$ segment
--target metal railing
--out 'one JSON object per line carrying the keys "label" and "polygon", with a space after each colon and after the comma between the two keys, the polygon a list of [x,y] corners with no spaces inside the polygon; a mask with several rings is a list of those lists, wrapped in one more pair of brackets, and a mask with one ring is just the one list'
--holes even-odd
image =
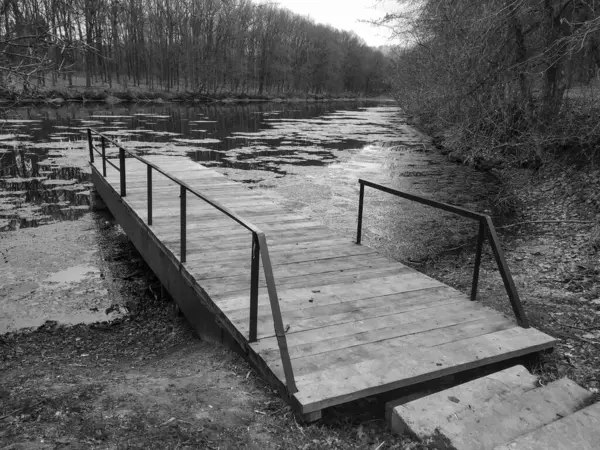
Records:
{"label": "metal railing", "polygon": [[[187,195],[188,191],[213,207],[252,233],[250,296],[249,327],[249,343],[256,342],[257,338],[258,297],[260,265],[260,258],[262,260],[268,294],[273,318],[274,326],[285,376],[287,389],[290,395],[297,391],[289,352],[270,258],[265,233],[257,227],[218,202],[203,194],[183,181],[163,170],[155,164],[131,151],[124,148],[117,142],[92,129],[87,129],[91,168],[96,171],[94,164],[94,152],[102,158],[102,176],[106,177],[107,163],[118,171],[120,176],[120,197],[127,197],[126,174],[126,154],[138,160],[147,166],[147,209],[148,215],[147,222],[150,227],[153,223],[153,201],[152,197],[153,177],[153,171],[160,173],[180,186],[180,263],[186,263]],[[107,142],[117,147],[119,151],[119,166],[115,165],[106,155]],[[94,144],[93,135],[99,136],[101,141],[101,151]]]}
{"label": "metal railing", "polygon": [[365,186],[369,187],[400,197],[435,208],[450,212],[479,222],[479,228],[476,251],[474,270],[471,291],[471,300],[476,300],[483,245],[487,236],[493,253],[505,288],[518,324],[522,327],[528,328],[529,324],[511,274],[500,246],[498,237],[491,219],[488,215],[482,214],[459,207],[396,190],[382,185],[361,179],[359,179],[360,186],[358,219],[356,244],[361,244],[364,191]]}

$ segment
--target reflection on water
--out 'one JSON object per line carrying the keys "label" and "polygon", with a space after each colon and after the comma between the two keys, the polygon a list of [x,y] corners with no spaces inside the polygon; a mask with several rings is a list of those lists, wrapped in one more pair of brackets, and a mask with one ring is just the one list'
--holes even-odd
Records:
{"label": "reflection on water", "polygon": [[[20,144],[9,148],[0,149],[0,231],[4,231],[38,226],[56,220],[70,220],[78,218],[89,209],[89,175],[80,168],[58,163],[57,158],[49,157],[49,150],[36,151],[36,148],[26,149]],[[40,156],[45,158],[40,162]]]}
{"label": "reflection on water", "polygon": [[[427,145],[424,137],[410,127],[399,109],[391,105],[346,103],[318,104],[291,104],[209,105],[195,106],[180,104],[129,105],[112,107],[101,105],[17,109],[0,122],[0,232],[49,224],[39,229],[0,234],[0,255],[10,271],[0,272],[0,331],[41,324],[49,314],[62,323],[102,320],[113,317],[112,304],[120,304],[102,274],[101,247],[89,214],[90,175],[86,132],[89,126],[121,142],[123,146],[143,154],[187,156],[257,190],[296,211],[320,221],[349,239],[354,238],[360,178],[480,211],[490,210],[496,180],[467,167],[451,164]],[[475,225],[460,218],[368,189],[365,198],[363,242],[399,260],[411,263],[439,250],[464,244],[476,236]],[[115,146],[107,148],[108,155],[116,156]],[[52,223],[80,218],[77,222]]]}
{"label": "reflection on water", "polygon": [[[1,124],[0,145],[1,157],[0,230],[36,225],[54,220],[79,217],[89,206],[89,176],[87,166],[86,129],[92,127],[142,154],[187,156],[227,175],[308,214],[316,217],[345,235],[351,235],[354,228],[359,176],[401,189],[479,210],[489,209],[494,180],[468,168],[450,164],[426,145],[424,137],[410,127],[399,109],[390,104],[324,103],[276,104],[224,105],[187,105],[183,104],[66,106],[58,108],[20,109]],[[366,212],[366,242],[384,249],[398,259],[418,258],[437,247],[460,243],[472,234],[471,225],[433,210],[418,208],[381,193],[370,192]],[[108,154],[116,156],[115,146],[108,148]]]}
{"label": "reflection on water", "polygon": [[192,106],[179,104],[159,105],[132,105],[112,107],[96,104],[88,107],[73,105],[56,108],[22,108],[11,112],[8,117],[0,121],[0,231],[36,226],[58,220],[76,219],[89,209],[89,171],[87,167],[86,131],[89,126],[143,154],[185,155],[206,165],[234,169],[267,171],[282,177],[294,167],[324,166],[337,160],[341,152],[359,148],[371,142],[408,144],[416,139],[414,133],[400,128],[397,108],[372,105],[299,103],[291,104],[213,105]]}

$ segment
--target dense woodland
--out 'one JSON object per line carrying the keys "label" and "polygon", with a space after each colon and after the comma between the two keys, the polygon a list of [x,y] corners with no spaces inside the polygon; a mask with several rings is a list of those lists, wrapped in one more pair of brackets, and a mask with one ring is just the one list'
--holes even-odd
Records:
{"label": "dense woodland", "polygon": [[593,0],[399,0],[398,13],[389,15],[382,21],[397,31],[398,40],[406,43],[398,52],[393,78],[394,90],[399,101],[408,112],[419,118],[429,131],[439,133],[446,145],[464,152],[470,159],[503,157],[520,164],[538,164],[546,158],[576,153],[588,160],[600,154],[600,115],[598,81],[600,62],[600,1]]}
{"label": "dense woodland", "polygon": [[111,88],[141,87],[152,90],[179,90],[209,95],[224,93],[270,95],[317,94],[379,94],[385,91],[388,60],[380,51],[369,47],[355,34],[324,26],[271,4],[257,4],[247,0],[0,0],[0,69],[2,85],[15,90],[35,90],[42,86],[72,85],[75,76],[84,76],[88,88],[102,82]]}

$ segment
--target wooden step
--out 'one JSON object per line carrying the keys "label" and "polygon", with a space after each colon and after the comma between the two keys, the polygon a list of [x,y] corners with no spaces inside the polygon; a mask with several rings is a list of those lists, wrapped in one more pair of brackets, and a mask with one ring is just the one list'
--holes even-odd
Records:
{"label": "wooden step", "polygon": [[538,380],[537,376],[531,375],[521,364],[499,372],[447,389],[438,393],[420,398],[410,397],[389,402],[386,406],[386,409],[392,408],[389,424],[392,431],[399,434],[409,434],[418,439],[423,440],[433,435],[437,427],[453,419],[455,414],[472,407],[483,404],[496,395],[513,392],[524,392],[536,388]]}
{"label": "wooden step", "polygon": [[[490,449],[551,423],[576,411],[592,398],[592,394],[567,378],[563,378],[546,386],[524,391],[520,389],[505,391],[469,404],[448,416],[440,418],[435,409],[429,411],[431,419],[427,428],[435,430],[430,436],[431,446],[442,449],[451,448],[466,450]],[[436,394],[440,402],[446,394],[446,390]],[[410,418],[402,417],[405,423],[410,422]],[[448,399],[454,401],[459,398]]]}
{"label": "wooden step", "polygon": [[493,450],[545,450],[549,449],[558,450],[597,450],[600,446],[600,403],[596,403],[561,419],[523,435],[508,443],[498,446]]}

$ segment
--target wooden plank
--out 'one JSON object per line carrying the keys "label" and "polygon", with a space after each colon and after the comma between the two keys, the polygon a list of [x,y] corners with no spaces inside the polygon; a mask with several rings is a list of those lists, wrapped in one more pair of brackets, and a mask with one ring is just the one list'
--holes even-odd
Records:
{"label": "wooden plank", "polygon": [[[468,311],[471,308],[464,308],[464,303],[468,300],[446,299],[421,304],[403,305],[394,313],[381,316],[374,314],[371,318],[358,320],[355,322],[367,322],[371,325],[370,329],[364,331],[366,327],[361,327],[361,331],[357,331],[354,326],[347,329],[355,333],[336,337],[328,338],[321,335],[322,328],[302,330],[306,342],[302,344],[289,346],[294,358],[300,358],[323,354],[324,358],[330,361],[328,353],[400,337],[417,334],[460,324],[484,318],[491,319],[490,315],[481,309]],[[266,361],[275,361],[275,347],[268,339],[264,339],[258,345],[262,348],[259,352]],[[510,327],[514,326],[514,322],[498,315],[498,320]],[[433,317],[426,314],[433,308],[441,314]],[[289,336],[293,336],[291,327]],[[372,320],[377,318],[383,319],[379,321]],[[285,319],[289,321],[286,314]]]}
{"label": "wooden plank", "polygon": [[[233,219],[230,219],[221,212],[213,208],[214,212],[209,214],[203,213],[196,214],[192,211],[188,216],[190,219],[190,223],[198,222],[200,226],[204,223],[210,224],[211,222],[218,221],[228,221],[233,224]],[[276,222],[274,221],[272,212],[268,211],[254,211],[244,218],[258,226],[265,224]],[[281,216],[285,220],[294,220],[294,217],[304,220],[304,216],[294,216],[293,214],[281,212],[278,216]],[[136,212],[141,215],[146,215],[146,207],[144,203],[144,206],[137,209]],[[171,217],[178,217],[179,211],[175,214],[170,214]],[[170,223],[167,221],[161,222],[162,223]],[[169,217],[166,213],[164,217]],[[349,237],[346,241],[350,241]]]}
{"label": "wooden plank", "polygon": [[[285,252],[293,253],[294,249],[298,252],[321,248],[333,248],[339,246],[347,247],[353,245],[347,239],[341,238],[332,239],[327,236],[322,238],[315,237],[314,240],[299,242],[293,239],[291,242],[275,243],[269,243],[269,249],[272,255],[272,260],[276,259],[278,254]],[[205,248],[201,251],[189,254],[187,266],[192,267],[196,267],[199,261],[201,265],[203,261],[215,261],[215,257],[221,254],[226,256],[239,255],[244,259],[248,257],[251,246],[250,238],[236,241],[231,245],[220,245],[216,247]],[[156,236],[160,236],[159,232]],[[174,241],[176,245],[178,241]]]}
{"label": "wooden plank", "polygon": [[[289,217],[284,216],[275,221],[271,218],[267,221],[264,217],[258,220],[253,220],[252,223],[260,228],[264,233],[271,233],[275,231],[284,230],[301,229],[305,227],[316,226],[323,226],[320,222],[300,216],[290,214]],[[216,229],[220,229],[224,232],[235,231],[241,228],[241,226],[228,217],[200,217],[194,221],[194,217],[187,214],[190,221],[188,225],[188,231],[192,232]]]}
{"label": "wooden plank", "polygon": [[[280,302],[282,310],[285,314],[287,320],[292,322],[298,320],[322,316],[327,317],[335,314],[364,311],[371,308],[391,307],[404,308],[412,305],[419,306],[439,301],[444,301],[450,299],[464,301],[464,296],[458,292],[435,290],[440,286],[439,282],[425,277],[419,278],[416,284],[409,271],[404,282],[405,290],[398,286],[396,293],[380,296],[373,296],[370,292],[362,297],[351,300],[340,298],[336,302],[334,297],[323,303],[306,300],[302,302],[295,301]],[[246,307],[227,311],[227,315],[235,320],[240,316],[244,316]],[[259,319],[270,317],[267,311],[261,310],[258,315]]]}
{"label": "wooden plank", "polygon": [[[405,303],[397,302],[380,303],[378,306],[374,306],[370,308],[358,309],[327,315],[317,315],[301,319],[288,318],[287,313],[284,317],[286,323],[289,327],[288,333],[295,333],[313,330],[313,341],[319,340],[320,329],[333,325],[337,325],[362,321],[374,318],[382,319],[387,316],[393,316],[396,321],[412,320],[415,314],[408,314],[416,310],[422,317],[425,309],[432,307],[440,307],[440,305],[449,304],[456,308],[465,303],[464,299],[458,298],[453,299],[445,299],[422,303],[416,302],[409,302]],[[258,323],[258,338],[263,339],[272,336],[272,323],[270,315],[260,316]],[[241,333],[246,333],[248,324],[243,320],[244,316],[240,315],[238,320],[232,319]],[[400,317],[405,313],[407,317]]]}
{"label": "wooden plank", "polygon": [[[407,350],[417,348],[426,353],[433,347],[453,342],[457,339],[470,339],[513,328],[513,324],[502,318],[491,319],[481,314],[472,316],[471,320],[459,320],[455,323],[441,328],[436,328],[419,333],[400,336],[370,344],[371,347],[380,347],[377,359],[378,361],[395,360],[402,357]],[[332,370],[336,369],[341,373],[354,364],[361,362],[364,358],[355,358],[350,361],[345,361],[339,357],[338,352],[332,352],[328,354],[320,354],[297,358],[293,360],[295,373],[300,377],[308,377],[321,371],[324,365]],[[280,360],[274,360],[269,363],[269,367],[279,379],[282,375]],[[394,342],[394,346],[386,349],[385,347],[388,341]],[[319,360],[317,364],[310,364],[312,359]],[[368,376],[378,378],[378,373],[373,373]],[[341,349],[350,351],[356,347]],[[423,340],[431,345],[421,344]]]}
{"label": "wooden plank", "polygon": [[[225,236],[221,239],[203,239],[199,236],[188,237],[190,244],[188,248],[191,252],[200,251],[198,252],[206,251],[227,250],[240,247],[240,244],[245,244],[249,238],[244,235],[229,238]],[[320,230],[309,235],[298,233],[280,233],[276,235],[267,237],[270,250],[273,245],[286,244],[299,244],[309,242],[320,241],[331,242],[334,240],[329,232]],[[163,243],[168,246],[177,247],[179,244],[179,238],[177,237],[168,240],[164,240]]]}
{"label": "wooden plank", "polygon": [[[189,223],[192,219],[187,215],[188,224],[187,232],[189,237],[209,238],[215,236],[226,238],[230,236],[236,236],[242,233],[249,233],[249,231],[230,219],[226,217],[228,220],[221,222],[222,226],[213,225],[211,228],[202,228],[203,222]],[[297,222],[293,224],[286,223],[280,224],[274,224],[270,227],[261,227],[261,230],[269,235],[294,234],[299,234],[303,232],[311,233],[313,231],[318,231],[322,230],[322,225],[317,222],[312,222],[308,221],[302,222]],[[161,237],[167,241],[179,235],[169,230],[161,232]],[[179,217],[171,223],[175,225],[179,223]]]}
{"label": "wooden plank", "polygon": [[[277,266],[294,263],[327,259],[346,256],[365,255],[377,255],[376,251],[367,247],[349,244],[350,245],[341,245],[337,244],[332,246],[325,246],[318,248],[305,250],[300,248],[296,251],[274,251],[269,247],[271,251],[271,259],[274,266]],[[237,267],[240,262],[246,263],[248,258],[247,250],[234,250],[227,252],[216,251],[212,252],[202,252],[200,261],[198,261],[198,268],[204,268],[207,272],[212,268],[233,267]],[[193,266],[189,265],[192,271]]]}
{"label": "wooden plank", "polygon": [[[290,263],[278,265],[274,273],[278,278],[313,274],[347,270],[350,269],[380,267],[391,264],[389,258],[377,255],[366,259],[363,254],[355,256],[346,256],[317,260]],[[249,264],[239,263],[235,266],[200,268],[193,268],[188,265],[188,270],[198,280],[205,280],[217,278],[224,278],[231,280],[235,277],[241,277],[245,280],[248,275]]]}
{"label": "wooden plank", "polygon": [[[276,205],[272,202],[258,196],[251,197],[239,197],[235,200],[231,199],[216,197],[218,198],[211,197],[211,199],[221,203],[227,201],[227,208],[235,212],[242,211],[250,212],[255,211],[271,211],[276,210],[281,212],[281,208]],[[173,198],[179,198],[178,192],[165,192],[163,199],[153,194],[153,200],[156,206],[154,209],[158,217],[165,216],[175,216],[179,214],[179,205],[173,205]],[[195,213],[204,215],[211,211],[223,214],[218,209],[202,200],[195,198],[190,194],[188,202],[191,214]],[[124,200],[134,209],[140,209],[145,210],[147,203],[146,197],[138,199],[128,195]],[[161,202],[169,206],[160,206]]]}
{"label": "wooden plank", "polygon": [[597,450],[600,442],[600,403],[596,403],[563,418],[518,437],[510,442],[497,446],[493,450],[575,450]]}
{"label": "wooden plank", "polygon": [[[414,276],[419,273],[409,268],[405,271],[391,275],[359,280],[361,283],[335,283],[330,280],[297,288],[283,288],[278,290],[281,304],[283,309],[299,309],[306,307],[322,306],[337,303],[390,295],[404,295],[408,297],[420,294],[412,292],[427,289],[437,289],[429,294],[436,298],[444,298],[450,296],[464,296],[459,292],[439,282],[421,274]],[[223,311],[228,312],[239,308],[239,298],[245,298],[245,293],[214,296],[215,300]],[[266,303],[262,303],[262,292],[259,291],[259,307]],[[287,305],[293,305],[291,308]]]}
{"label": "wooden plank", "polygon": [[[407,316],[401,317],[403,312],[398,313],[385,316],[333,325],[319,328],[317,334],[312,330],[308,330],[304,332],[295,332],[291,330],[287,334],[290,348],[297,347],[305,347],[298,351],[309,353],[311,347],[322,340],[324,345],[329,345],[333,348],[335,345],[335,341],[341,341],[345,339],[350,339],[352,336],[357,335],[357,339],[361,339],[363,334],[374,330],[378,330],[386,328],[394,328],[399,324],[403,324],[406,320]],[[265,338],[251,345],[257,352],[263,354],[268,355],[271,350],[276,349],[276,344],[269,338]],[[441,302],[440,304],[444,304],[444,297],[450,302],[460,298],[466,301],[467,297],[461,294],[460,297],[447,297],[439,296],[431,300],[432,303]],[[430,291],[448,289],[446,286],[442,288],[432,288],[426,290]],[[405,295],[403,292],[397,295]]]}
{"label": "wooden plank", "polygon": [[[367,247],[354,245],[347,242],[341,242],[337,241],[328,245],[325,243],[310,247],[303,245],[285,245],[279,246],[273,245],[269,247],[271,254],[271,258],[274,264],[282,264],[305,261],[313,259],[315,260],[338,256],[363,254],[364,255],[376,253],[375,251]],[[196,258],[189,258],[188,262],[196,261],[205,267],[212,262],[214,264],[221,262],[225,264],[229,262],[233,263],[237,260],[245,260],[248,258],[247,247],[244,246],[238,249],[226,250],[216,250],[210,251],[207,249],[196,255]]]}
{"label": "wooden plank", "polygon": [[[395,359],[409,348],[419,348],[423,352],[428,352],[430,348],[515,327],[513,322],[499,314],[491,314],[483,308],[478,310],[463,310],[455,319],[455,323],[444,326],[406,335],[394,336],[392,330],[384,329],[389,333],[382,333],[381,339],[374,338],[370,342],[337,348],[318,353],[301,356],[294,359],[295,373],[299,376],[307,376],[320,372],[325,368],[332,370],[337,369],[343,373],[345,367],[360,363],[368,359],[375,360]],[[417,320],[423,309],[406,313],[406,321]],[[271,369],[278,375],[280,368],[280,360],[273,360],[270,365]],[[438,308],[448,314],[452,314],[452,305]],[[399,330],[397,334],[402,334]]]}
{"label": "wooden plank", "polygon": [[418,346],[399,353],[392,359],[367,359],[358,363],[346,366],[342,372],[338,369],[325,370],[296,378],[300,390],[294,396],[304,413],[322,409],[337,404],[415,384],[458,372],[550,348],[554,345],[554,339],[536,330],[516,327],[501,331],[454,342],[442,346],[429,348],[425,353]]}
{"label": "wooden plank", "polygon": [[[304,286],[309,282],[321,283],[325,281],[339,283],[357,281],[400,273],[402,269],[385,265],[384,267],[362,268],[354,270],[334,271],[326,273],[285,277],[276,278],[276,286],[281,287],[287,286],[292,287],[299,287]],[[208,293],[224,293],[246,289],[249,284],[249,275],[248,278],[235,277],[231,282],[226,278],[213,279],[202,281],[201,285]],[[262,279],[259,286],[265,286]]]}

